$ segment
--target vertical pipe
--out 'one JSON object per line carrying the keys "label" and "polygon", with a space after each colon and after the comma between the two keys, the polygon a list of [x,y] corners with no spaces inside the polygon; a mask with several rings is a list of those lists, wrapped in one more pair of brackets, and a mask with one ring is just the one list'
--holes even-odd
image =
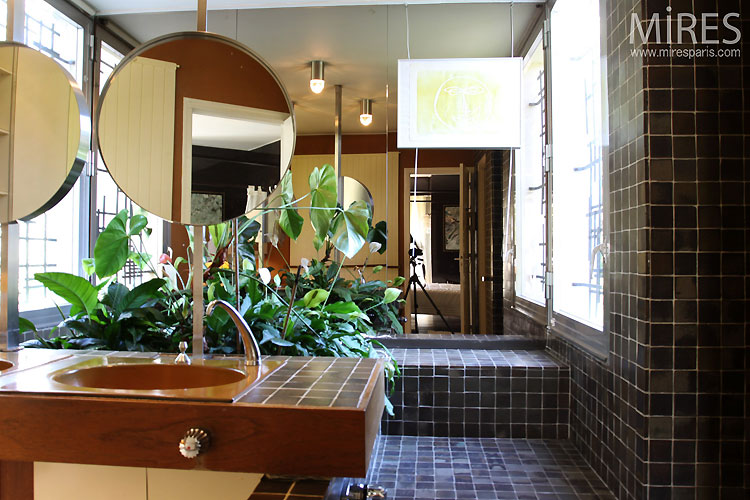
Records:
{"label": "vertical pipe", "polygon": [[[343,206],[343,177],[341,169],[342,143],[342,85],[335,85],[335,113],[334,126],[335,130],[334,149],[334,168],[337,180],[337,202]],[[340,252],[336,248],[334,255],[334,261],[342,262],[342,257]]]}
{"label": "vertical pipe", "polygon": [[206,32],[207,30],[207,0],[198,0],[197,5],[197,31]]}
{"label": "vertical pipe", "polygon": [[[18,225],[14,222],[0,224],[0,351],[14,351],[19,349],[18,306],[18,272],[19,234]],[[6,40],[22,42],[24,37],[25,5],[25,0],[7,0],[7,9]],[[11,207],[9,203],[8,210],[10,216]]]}
{"label": "vertical pipe", "polygon": [[[239,312],[241,309],[240,286],[240,276],[239,243],[239,228],[238,217],[232,220],[233,242],[233,248],[232,246],[234,276],[235,280],[236,307]],[[237,350],[237,354],[242,354],[243,343],[242,342],[240,333],[238,329],[236,340]]]}
{"label": "vertical pipe", "polygon": [[204,242],[204,228],[201,226],[194,226],[194,232],[192,284],[193,302],[193,357],[203,355],[203,321],[204,313],[203,290],[203,264]]}
{"label": "vertical pipe", "polygon": [[[204,312],[203,289],[203,265],[204,243],[204,230],[203,226],[193,226],[194,233],[192,295],[193,295],[193,357],[198,356],[203,354],[203,324]],[[196,15],[197,31],[207,32],[207,0],[197,0],[197,11]]]}
{"label": "vertical pipe", "polygon": [[0,264],[1,268],[0,275],[0,351],[15,351],[19,349],[18,307],[18,248],[19,244],[18,225],[13,222],[1,224],[2,233],[0,237]]}
{"label": "vertical pipe", "polygon": [[334,154],[334,168],[337,179],[338,202],[343,202],[343,178],[341,170],[342,138],[342,127],[341,123],[342,119],[342,85],[335,85],[335,114],[334,125],[335,131]]}

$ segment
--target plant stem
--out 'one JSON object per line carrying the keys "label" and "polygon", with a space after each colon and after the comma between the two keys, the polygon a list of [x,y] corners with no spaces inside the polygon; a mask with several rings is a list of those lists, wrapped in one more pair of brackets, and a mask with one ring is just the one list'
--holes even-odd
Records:
{"label": "plant stem", "polygon": [[[292,291],[289,307],[286,314],[285,320],[283,325],[282,336],[282,340],[284,340],[286,335],[289,320],[292,308],[296,297],[296,293],[301,269],[301,266],[298,266]],[[282,350],[282,346],[278,346],[277,355],[281,355]]]}

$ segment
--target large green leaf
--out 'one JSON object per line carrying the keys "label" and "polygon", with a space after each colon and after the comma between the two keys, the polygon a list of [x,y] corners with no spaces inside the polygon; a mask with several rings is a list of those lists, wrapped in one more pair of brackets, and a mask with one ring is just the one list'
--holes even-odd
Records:
{"label": "large green leaf", "polygon": [[137,235],[144,229],[145,229],[148,223],[146,216],[139,214],[134,214],[130,219],[128,235],[133,236]]}
{"label": "large green leaf", "polygon": [[129,258],[133,257],[136,263],[144,257],[140,254],[131,254],[129,246],[129,238],[138,235],[147,229],[148,220],[144,215],[138,214],[133,215],[128,221],[128,210],[122,209],[98,236],[94,250],[94,259],[93,264],[97,277],[102,278],[114,275],[122,269]]}
{"label": "large green leaf", "polygon": [[399,296],[401,294],[402,290],[398,288],[387,288],[384,293],[383,304],[388,304],[395,301]]}
{"label": "large green leaf", "polygon": [[302,300],[303,303],[306,308],[314,308],[321,304],[328,298],[329,294],[328,290],[320,289],[313,289],[305,294]]}
{"label": "large green leaf", "polygon": [[164,279],[158,278],[154,278],[137,286],[133,290],[129,291],[120,304],[119,311],[126,311],[130,309],[135,309],[139,308],[145,304],[150,300],[155,298],[159,298],[163,295],[159,291],[166,282]]}
{"label": "large green leaf", "polygon": [[282,179],[280,183],[281,191],[281,197],[284,205],[290,204],[294,199],[293,184],[292,171],[288,170]]}
{"label": "large green leaf", "polygon": [[360,249],[364,246],[368,232],[368,220],[370,213],[368,206],[364,201],[359,200],[352,203],[350,207],[341,214],[342,221],[338,226],[333,241],[334,246],[349,258],[353,258]]}
{"label": "large green leaf", "polygon": [[319,168],[315,167],[309,177],[310,194],[311,200],[310,219],[317,236],[314,240],[315,250],[319,250],[328,232],[331,220],[334,214],[334,209],[337,203],[337,181],[335,171],[331,165],[326,164]]}
{"label": "large green leaf", "polygon": [[304,219],[295,208],[282,209],[278,223],[281,228],[291,239],[296,240],[301,233],[304,223]]}
{"label": "large green leaf", "polygon": [[96,275],[100,278],[108,277],[117,273],[125,264],[128,258],[129,254],[128,240],[129,236],[126,230],[127,216],[127,211],[124,209],[115,216],[102,233],[98,236],[94,250],[94,259]]}
{"label": "large green leaf", "polygon": [[85,311],[89,316],[97,307],[97,290],[90,282],[83,278],[67,273],[50,272],[46,273],[36,273],[34,277],[48,289],[72,305],[70,315],[75,316],[78,312]]}
{"label": "large green leaf", "polygon": [[102,300],[105,304],[110,306],[114,309],[119,313],[122,310],[120,306],[121,303],[124,298],[130,291],[125,285],[116,282],[109,285],[106,296]]}

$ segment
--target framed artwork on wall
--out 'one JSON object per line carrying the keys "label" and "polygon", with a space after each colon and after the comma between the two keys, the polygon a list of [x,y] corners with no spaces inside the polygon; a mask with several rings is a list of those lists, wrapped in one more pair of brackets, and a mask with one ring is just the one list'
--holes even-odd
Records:
{"label": "framed artwork on wall", "polygon": [[444,251],[458,251],[460,248],[460,207],[456,206],[444,206],[443,221],[443,235]]}

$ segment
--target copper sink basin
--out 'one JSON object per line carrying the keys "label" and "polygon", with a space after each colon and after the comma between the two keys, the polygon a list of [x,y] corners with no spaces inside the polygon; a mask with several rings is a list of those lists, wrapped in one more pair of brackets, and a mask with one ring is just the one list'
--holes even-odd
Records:
{"label": "copper sink basin", "polygon": [[52,377],[55,382],[69,386],[105,389],[140,390],[169,390],[198,388],[220,386],[239,382],[248,377],[244,372],[231,368],[195,365],[155,364],[124,364],[120,365],[101,366],[79,369],[57,374]]}
{"label": "copper sink basin", "polygon": [[8,361],[0,360],[0,371],[6,370],[13,367],[14,366],[13,363],[12,363]]}
{"label": "copper sink basin", "polygon": [[157,354],[153,356],[131,357],[116,353],[103,356],[73,356],[55,363],[26,370],[12,371],[0,378],[0,392],[9,391],[31,393],[77,395],[82,396],[169,399],[197,401],[235,402],[284,363],[285,359],[263,359],[258,366],[245,366],[243,357],[194,358],[191,365],[174,364],[175,354]]}

